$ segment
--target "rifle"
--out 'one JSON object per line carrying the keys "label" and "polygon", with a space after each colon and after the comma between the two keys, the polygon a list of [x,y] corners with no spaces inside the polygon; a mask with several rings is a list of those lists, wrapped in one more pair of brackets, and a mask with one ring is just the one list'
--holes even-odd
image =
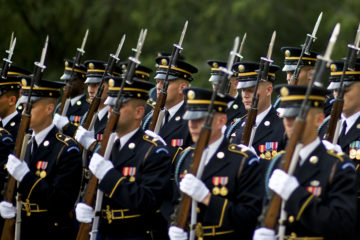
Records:
{"label": "rifle", "polygon": [[343,83],[345,75],[347,70],[354,71],[356,59],[357,52],[359,51],[360,33],[360,24],[359,24],[357,32],[355,39],[354,44],[348,44],[348,50],[346,60],[345,58],[340,81],[340,85],[337,96],[333,103],[330,118],[325,137],[328,141],[332,142],[335,144],[337,143],[338,139],[339,130],[341,122],[340,117],[343,107],[344,101],[343,96],[344,98],[345,89]]}
{"label": "rifle", "polygon": [[270,42],[268,50],[267,57],[261,57],[260,61],[259,70],[257,77],[254,93],[251,106],[248,112],[247,118],[242,137],[241,142],[245,145],[250,146],[253,144],[251,143],[256,129],[255,124],[257,113],[257,107],[259,99],[259,95],[257,93],[259,83],[268,79],[268,73],[270,64],[274,61],[271,58],[272,52],[276,36],[276,31],[274,31]]}
{"label": "rifle", "polygon": [[[333,31],[331,36],[324,56],[318,55],[315,67],[314,75],[309,83],[306,91],[305,98],[302,103],[298,116],[296,117],[293,134],[292,135],[287,143],[285,150],[285,153],[280,162],[280,167],[283,171],[288,172],[292,157],[294,153],[296,146],[302,137],[303,131],[305,127],[306,122],[306,118],[310,107],[309,98],[311,91],[313,85],[320,86],[325,73],[326,66],[330,64],[331,60],[330,57],[335,43],[340,30],[340,25],[341,24],[337,23]],[[269,204],[265,207],[263,212],[259,219],[261,221],[261,225],[269,229],[275,229],[280,208],[281,202],[282,201],[280,196],[274,193]]]}
{"label": "rifle", "polygon": [[169,81],[168,79],[170,70],[173,65],[176,65],[178,57],[180,53],[183,49],[182,44],[187,28],[188,24],[188,21],[186,21],[178,44],[173,44],[173,48],[172,53],[170,57],[168,68],[165,77],[164,81],[163,86],[157,99],[152,118],[151,123],[149,129],[157,133],[159,128],[160,128],[159,123],[161,125],[164,114],[160,115],[160,111],[164,112],[164,107],[166,102],[168,85],[169,85]]}
{"label": "rifle", "polygon": [[[35,66],[32,78],[30,87],[26,106],[22,116],[19,128],[17,135],[15,144],[14,155],[18,158],[20,158],[24,137],[29,127],[31,116],[31,110],[32,106],[31,97],[34,85],[38,85],[41,78],[42,74],[46,67],[44,64],[48,45],[48,41],[49,37],[47,35],[44,46],[42,50],[41,58],[40,62],[35,62],[34,64]],[[5,219],[4,225],[1,237],[1,240],[13,240],[15,231],[14,232],[15,222],[15,217],[10,219]],[[14,202],[16,184],[16,180],[10,176],[9,180],[8,180],[4,197],[4,200],[10,203]],[[17,200],[20,201],[20,199]]]}
{"label": "rifle", "polygon": [[97,92],[95,96],[91,102],[89,109],[84,121],[83,126],[85,129],[89,129],[90,126],[94,115],[98,108],[100,104],[102,95],[104,90],[104,87],[105,77],[113,74],[114,68],[116,64],[119,60],[119,55],[123,46],[126,36],[124,33],[115,54],[110,54],[105,70],[102,77],[100,85]]}
{"label": "rifle", "polygon": [[302,65],[302,61],[303,57],[304,54],[309,55],[310,55],[310,50],[313,43],[317,38],[316,39],[316,34],[322,18],[322,14],[324,14],[321,12],[314,27],[312,34],[307,34],[305,41],[305,42],[302,46],[302,50],[297,63],[295,71],[290,80],[290,84],[292,84],[296,85],[299,77]]}
{"label": "rifle", "polygon": [[59,111],[60,115],[65,116],[66,116],[69,107],[71,96],[70,98],[70,94],[72,87],[72,82],[73,78],[74,70],[75,67],[79,67],[80,63],[81,57],[85,52],[84,49],[87,39],[89,30],[87,29],[80,48],[77,48],[77,52],[75,58],[74,56],[74,61],[70,75],[70,76],[69,80],[66,81],[66,85],[64,88],[63,94],[61,100],[61,104],[58,111]]}
{"label": "rifle", "polygon": [[[111,133],[115,130],[118,120],[120,116],[120,111],[122,104],[123,98],[123,94],[122,94],[125,83],[125,80],[128,84],[132,84],[132,80],[136,67],[136,66],[140,64],[139,58],[147,33],[147,29],[141,31],[136,49],[136,53],[135,57],[129,57],[129,63],[125,74],[124,81],[122,81],[119,93],[118,94],[115,106],[112,111],[105,129],[100,149],[98,152],[101,156],[104,156],[109,140]],[[89,206],[93,207],[95,202],[95,195],[98,183],[98,180],[93,174],[90,179],[85,193],[83,202]],[[81,223],[77,236],[76,240],[85,240],[89,239],[89,233],[92,228],[92,223]]]}
{"label": "rifle", "polygon": [[[214,102],[217,95],[223,98],[226,94],[225,87],[228,81],[234,73],[231,70],[234,61],[235,55],[239,45],[239,37],[236,37],[234,43],[233,49],[230,53],[229,59],[227,64],[227,68],[220,67],[220,70],[224,72],[224,78],[220,85],[215,88],[212,94],[210,103],[208,109],[207,115],[203,126],[202,127],[198,141],[197,141],[193,159],[191,168],[190,173],[196,176],[198,171],[203,151],[208,145],[209,140],[211,133],[211,128],[212,122],[214,115]],[[187,194],[183,194],[181,201],[176,210],[175,215],[175,225],[183,229],[185,229],[188,218],[191,201],[191,199]]]}
{"label": "rifle", "polygon": [[8,50],[6,50],[6,53],[8,53],[8,57],[7,58],[3,58],[3,65],[1,71],[1,77],[2,79],[6,79],[7,78],[8,70],[12,63],[12,61],[11,61],[14,50],[16,43],[16,38],[13,38],[13,33],[12,33],[10,41],[10,45]]}

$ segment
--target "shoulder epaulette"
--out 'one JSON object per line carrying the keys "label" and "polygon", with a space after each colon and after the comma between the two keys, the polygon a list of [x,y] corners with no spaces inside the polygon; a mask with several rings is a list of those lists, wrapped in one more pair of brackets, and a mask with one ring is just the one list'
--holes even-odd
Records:
{"label": "shoulder epaulette", "polygon": [[246,150],[247,150],[249,149],[245,149],[241,147],[236,144],[231,144],[228,146],[228,150],[231,152],[237,153],[243,155],[243,156],[248,157],[248,153],[247,155]]}
{"label": "shoulder epaulette", "polygon": [[59,133],[56,134],[56,139],[57,139],[62,142],[67,146],[68,146],[72,143],[71,142],[75,143],[75,140],[72,138],[66,135]]}
{"label": "shoulder epaulette", "polygon": [[145,134],[144,136],[143,134],[143,139],[148,142],[152,143],[153,145],[158,146],[158,141],[160,141],[158,138],[151,136],[147,134]]}
{"label": "shoulder epaulette", "polygon": [[4,128],[1,127],[0,130],[0,137],[4,135],[11,135],[10,132],[9,132]]}
{"label": "shoulder epaulette", "polygon": [[332,156],[340,160],[340,162],[344,162],[344,158],[342,156],[345,154],[341,152],[339,153],[333,150],[328,150],[327,153]]}

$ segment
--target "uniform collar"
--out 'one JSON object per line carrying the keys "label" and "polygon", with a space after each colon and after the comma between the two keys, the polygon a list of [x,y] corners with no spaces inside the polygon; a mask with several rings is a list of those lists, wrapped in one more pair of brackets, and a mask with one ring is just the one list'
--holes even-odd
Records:
{"label": "uniform collar", "polygon": [[55,126],[52,122],[50,125],[38,133],[36,135],[34,131],[33,132],[32,136],[35,137],[36,142],[39,147],[40,145],[44,140],[45,138],[46,137],[53,127],[55,127]]}
{"label": "uniform collar", "polygon": [[214,142],[207,146],[208,147],[204,150],[203,154],[206,154],[205,159],[205,165],[207,165],[212,157],[215,153],[219,147],[222,142],[224,138],[224,137],[223,133],[220,138]]}
{"label": "uniform collar", "polygon": [[256,116],[256,126],[260,126],[259,125],[265,117],[269,112],[271,109],[271,104],[266,110]]}
{"label": "uniform collar", "polygon": [[183,104],[184,102],[184,100],[183,100],[177,104],[169,109],[168,108],[169,115],[170,113],[168,121],[170,121],[172,117],[173,117]]}
{"label": "uniform collar", "polygon": [[105,115],[107,115],[107,114],[109,107],[108,105],[106,106],[99,111],[98,110],[98,114],[97,116],[100,122],[102,120]]}
{"label": "uniform collar", "polygon": [[116,135],[115,142],[118,139],[120,139],[120,147],[119,152],[123,147],[129,140],[139,129],[141,127],[139,127],[134,130],[126,134],[120,138],[117,136]]}
{"label": "uniform collar", "polygon": [[234,102],[235,100],[239,95],[238,91],[236,95],[237,96],[232,97],[235,99],[230,101],[227,103],[227,106],[229,110],[230,108]]}
{"label": "uniform collar", "polygon": [[300,163],[299,162],[300,166],[301,166],[309,156],[317,147],[321,142],[318,136],[314,141],[304,147],[299,151]]}
{"label": "uniform collar", "polygon": [[339,132],[343,131],[342,130],[343,123],[345,120],[347,125],[345,134],[349,131],[354,124],[356,122],[360,115],[360,111],[347,118],[342,114],[341,118],[342,118],[341,128]]}
{"label": "uniform collar", "polygon": [[79,100],[85,95],[83,94],[80,95],[75,97],[70,100],[71,104],[71,106],[74,106],[78,100]]}
{"label": "uniform collar", "polygon": [[14,112],[7,116],[3,119],[1,119],[3,126],[4,128],[10,120],[18,114],[19,113],[15,110]]}

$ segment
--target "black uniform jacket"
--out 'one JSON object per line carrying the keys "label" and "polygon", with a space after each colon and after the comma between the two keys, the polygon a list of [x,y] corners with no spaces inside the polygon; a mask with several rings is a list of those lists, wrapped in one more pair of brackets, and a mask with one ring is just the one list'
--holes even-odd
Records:
{"label": "black uniform jacket", "polygon": [[[288,215],[288,219],[286,223],[287,234],[295,233],[299,237],[309,236],[307,237],[322,236],[325,240],[334,239],[352,239],[355,230],[354,228],[356,221],[356,182],[355,169],[353,163],[348,159],[346,155],[337,153],[332,150],[327,150],[321,142],[308,157],[301,166],[298,165],[294,173],[300,185],[292,194],[286,203],[285,209]],[[271,176],[273,166],[279,163],[278,159],[282,159],[280,154],[270,165],[267,173],[267,177]]]}
{"label": "black uniform jacket", "polygon": [[[284,129],[282,120],[279,118],[275,109],[272,107],[268,113],[260,123],[256,130],[252,146],[253,146],[257,153],[260,158],[264,158],[264,154],[266,153],[266,143],[277,143],[275,151],[278,152],[283,149],[278,148],[282,145],[280,143],[284,136]],[[231,130],[231,134],[227,131],[226,136],[231,136],[231,143],[240,144],[242,136],[246,121],[247,118],[243,118],[236,123],[233,123],[237,125],[232,129],[228,129]],[[261,153],[259,146],[263,146],[264,151]],[[273,152],[274,148],[270,148],[269,152]],[[272,157],[276,156],[275,153]]]}
{"label": "black uniform jacket", "polygon": [[79,192],[82,169],[80,150],[75,140],[58,132],[57,128],[53,127],[43,141],[33,153],[31,153],[32,143],[28,144],[25,156],[25,160],[29,166],[30,172],[25,175],[19,186],[18,191],[21,194],[23,203],[21,232],[22,239],[69,239],[74,233],[72,220],[70,217]]}
{"label": "black uniform jacket", "polygon": [[[172,161],[173,162],[177,154],[187,147],[193,143],[188,129],[188,121],[182,118],[185,112],[185,101],[183,104],[172,118],[165,124],[160,128],[159,134],[165,141],[169,150]],[[148,129],[150,125],[153,112],[150,112],[144,121],[143,125],[143,129]]]}
{"label": "black uniform jacket", "polygon": [[241,94],[238,94],[234,101],[226,113],[227,115],[227,124],[225,125],[229,126],[231,125],[239,119],[243,117],[243,116],[247,114],[247,110],[245,108],[242,102],[242,99]]}
{"label": "black uniform jacket", "polygon": [[[225,137],[218,149],[211,158],[205,167],[201,179],[205,183],[211,194],[210,205],[206,206],[200,203],[198,204],[200,211],[196,220],[202,224],[203,235],[204,239],[250,239],[251,237],[261,210],[263,191],[263,183],[261,169],[257,156],[250,151],[241,148],[234,144],[230,144]],[[179,194],[178,185],[182,178],[189,170],[193,156],[194,148],[189,147],[180,155],[176,162],[175,180],[173,200],[175,204],[179,198]]]}
{"label": "black uniform jacket", "polygon": [[169,153],[166,147],[158,139],[148,135],[140,128],[128,141],[124,147],[119,151],[118,147],[113,147],[111,155],[111,160],[115,167],[109,171],[100,182],[99,187],[105,194],[103,201],[100,225],[100,232],[109,236],[114,235],[118,237],[141,237],[145,234],[147,227],[146,225],[152,221],[151,217],[158,208],[165,193],[169,187],[170,171],[170,162]]}

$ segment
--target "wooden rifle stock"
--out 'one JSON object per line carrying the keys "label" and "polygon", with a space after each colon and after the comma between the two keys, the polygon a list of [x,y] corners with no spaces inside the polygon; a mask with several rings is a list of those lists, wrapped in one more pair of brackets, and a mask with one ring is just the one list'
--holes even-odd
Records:
{"label": "wooden rifle stock", "polygon": [[166,100],[167,96],[167,93],[162,91],[161,91],[158,98],[157,97],[157,102],[155,107],[151,121],[150,128],[149,128],[152,132],[155,129],[157,122],[159,114],[161,110],[165,105]]}
{"label": "wooden rifle stock", "polygon": [[[23,140],[27,131],[29,127],[30,121],[30,115],[24,113],[22,116],[21,122],[19,128],[16,139],[14,154],[17,158],[20,158],[22,148]],[[1,240],[13,240],[15,236],[14,237],[15,231],[15,218],[10,218],[12,219],[5,219],[1,237]],[[4,200],[10,203],[14,203],[15,197],[16,183],[16,179],[9,175],[9,179],[7,183],[6,190],[4,196]]]}
{"label": "wooden rifle stock", "polygon": [[244,129],[241,141],[241,143],[247,146],[249,145],[252,129],[255,124],[257,113],[257,107],[251,107],[248,112],[247,117],[247,118]]}
{"label": "wooden rifle stock", "polygon": [[62,114],[64,110],[65,103],[67,99],[70,95],[71,87],[70,85],[66,84],[66,86],[64,86],[63,94],[61,100],[60,105],[58,110],[59,114]]}
{"label": "wooden rifle stock", "polygon": [[344,102],[343,98],[336,98],[333,104],[330,116],[331,116],[329,121],[325,137],[325,139],[329,141],[329,142],[333,142],[335,134],[337,123],[339,119],[343,108]]}
{"label": "wooden rifle stock", "polygon": [[[198,142],[197,141],[196,149],[194,153],[193,162],[190,171],[190,173],[196,176],[197,170],[198,170],[202,155],[203,151],[207,147],[211,132],[211,128],[206,127],[204,126],[201,131]],[[191,205],[192,198],[185,194],[183,194],[182,199],[176,212],[176,214],[175,225],[185,230],[188,219],[189,213],[189,212]]]}

